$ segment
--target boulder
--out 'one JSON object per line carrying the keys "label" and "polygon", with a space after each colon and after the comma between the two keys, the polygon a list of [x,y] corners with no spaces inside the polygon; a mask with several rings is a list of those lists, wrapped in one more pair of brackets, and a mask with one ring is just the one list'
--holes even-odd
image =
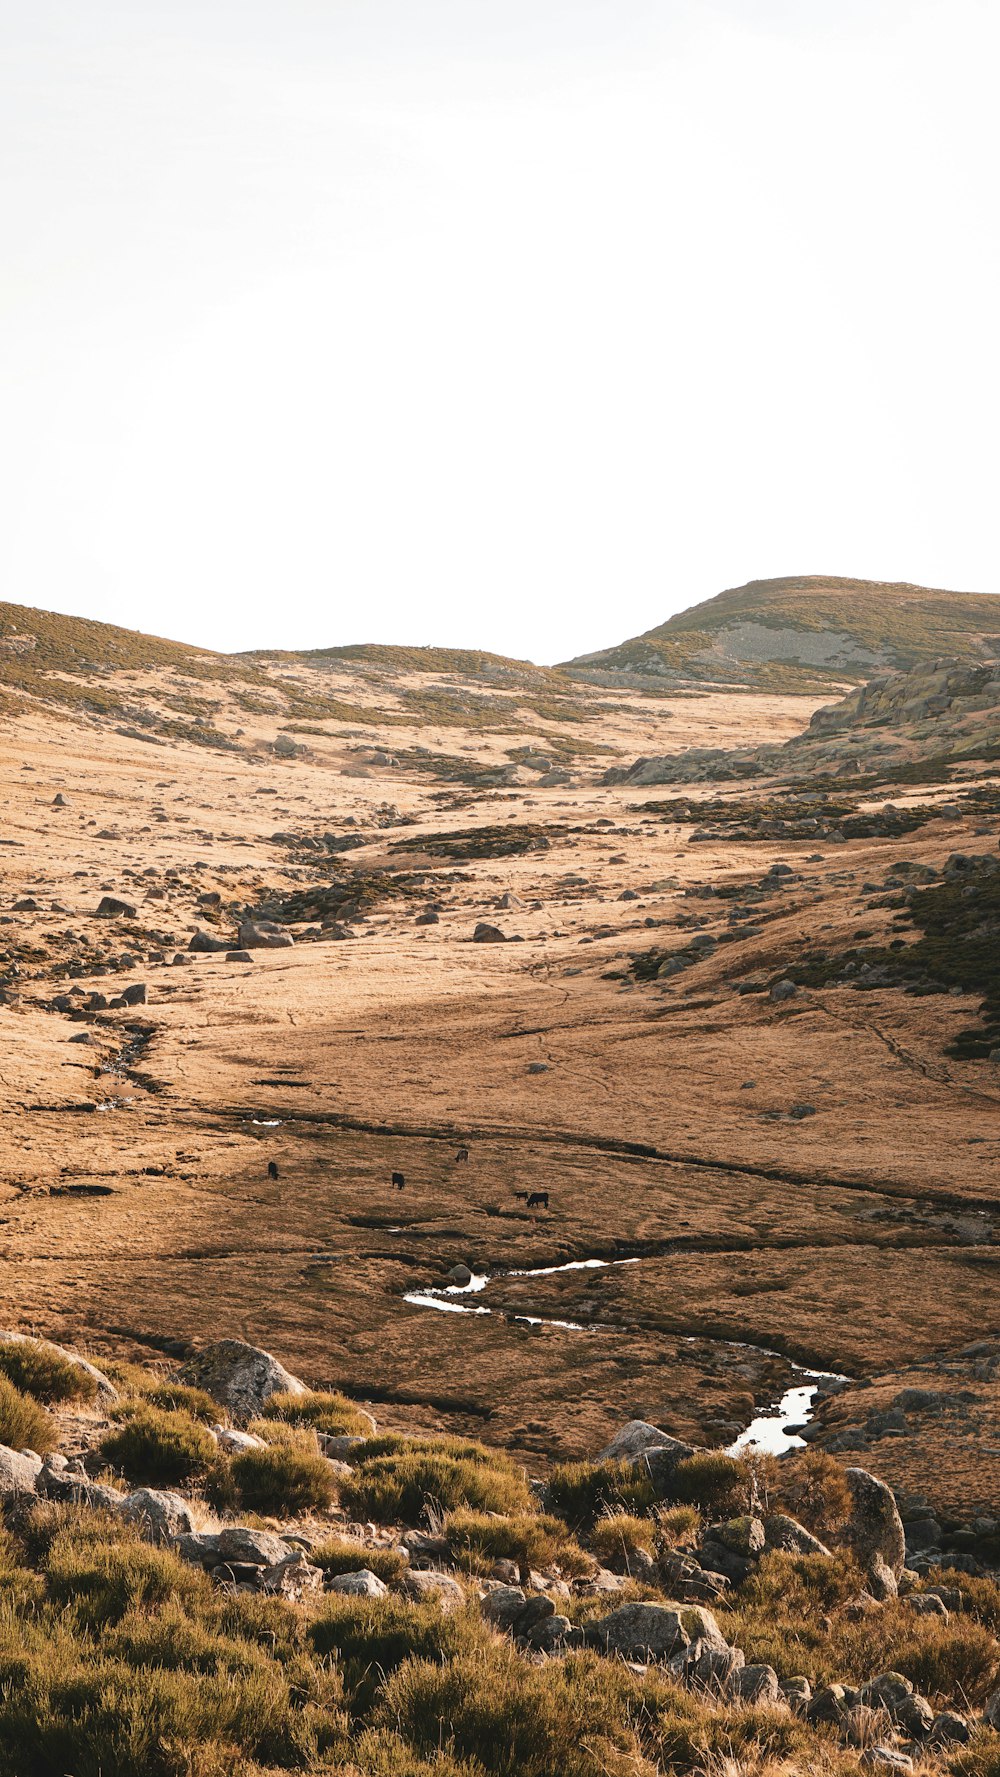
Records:
{"label": "boulder", "polygon": [[188,946],[189,951],[197,953],[210,953],[226,951],[231,947],[228,939],[218,939],[201,929],[197,929],[190,940]]}
{"label": "boulder", "polygon": [[267,1448],[265,1441],[253,1434],[217,1423],[210,1428],[220,1448],[225,1452],[235,1454],[252,1449]]}
{"label": "boulder", "polygon": [[240,948],[250,950],[257,948],[282,948],[294,946],[294,939],[291,933],[286,931],[266,920],[259,921],[245,920],[239,925],[238,942]]}
{"label": "boulder", "polygon": [[695,1447],[671,1437],[635,1459],[635,1466],[643,1469],[648,1475],[658,1495],[665,1498],[671,1495],[676,1469],[680,1463],[695,1453]]}
{"label": "boulder", "polygon": [[437,1570],[410,1570],[403,1578],[400,1588],[404,1595],[419,1602],[431,1598],[445,1611],[460,1608],[465,1600],[465,1593],[459,1581],[451,1574]]}
{"label": "boulder", "polygon": [[704,1607],[650,1603],[627,1603],[609,1615],[587,1626],[587,1639],[590,1644],[628,1659],[660,1659],[676,1654],[696,1640],[704,1641],[707,1646],[722,1649],[728,1645],[713,1615]]}
{"label": "boulder", "polygon": [[766,1549],[779,1550],[801,1554],[817,1554],[829,1556],[830,1550],[795,1519],[785,1514],[775,1513],[764,1518],[763,1523]]}
{"label": "boulder", "polygon": [[37,1489],[44,1497],[62,1502],[85,1506],[91,1509],[118,1512],[126,1496],[113,1488],[88,1479],[82,1472],[75,1472],[59,1466],[51,1456],[45,1462],[38,1477]]}
{"label": "boulder", "polygon": [[288,1543],[275,1533],[244,1526],[230,1526],[220,1532],[218,1538],[218,1554],[224,1562],[268,1568],[275,1565],[287,1558],[289,1551]]}
{"label": "boulder", "polygon": [[388,1587],[371,1570],[363,1569],[355,1572],[341,1574],[327,1580],[326,1590],[340,1595],[379,1598],[387,1595]]}
{"label": "boulder", "polygon": [[985,1724],[1000,1733],[1000,1687],[989,1696],[984,1708],[983,1713],[983,1720]]}
{"label": "boulder", "polygon": [[249,1418],[260,1414],[271,1394],[282,1392],[303,1395],[309,1392],[303,1383],[293,1376],[268,1352],[237,1340],[226,1339],[209,1345],[190,1359],[181,1372],[181,1380],[204,1389],[232,1413]]}
{"label": "boulder", "polygon": [[40,1457],[19,1452],[6,1446],[0,1445],[0,1499],[7,1500],[15,1496],[37,1492],[43,1465]]}
{"label": "boulder", "polygon": [[497,943],[506,941],[506,935],[496,926],[487,922],[478,922],[474,930],[472,941],[479,943]]}
{"label": "boulder", "polygon": [[757,1663],[741,1666],[734,1670],[729,1680],[728,1689],[730,1695],[747,1702],[758,1702],[777,1703],[781,1696],[777,1673],[770,1665]]}
{"label": "boulder", "polygon": [[176,1540],[174,1545],[175,1551],[181,1558],[195,1565],[212,1568],[220,1564],[219,1533],[182,1533]]}
{"label": "boulder", "polygon": [[101,900],[96,910],[96,917],[117,917],[121,916],[135,918],[137,914],[136,905],[109,895],[104,895]]}
{"label": "boulder", "polygon": [[592,1460],[598,1464],[613,1460],[632,1460],[644,1454],[647,1450],[661,1446],[668,1446],[676,1442],[654,1425],[638,1419],[628,1422],[617,1431],[612,1439]]}
{"label": "boulder", "polygon": [[971,1728],[966,1718],[955,1711],[945,1710],[935,1717],[928,1739],[930,1746],[939,1747],[967,1743],[971,1737]]}
{"label": "boulder", "polygon": [[132,1492],[120,1502],[119,1515],[137,1526],[144,1540],[162,1544],[194,1531],[194,1523],[188,1503],[174,1492],[142,1488]]}
{"label": "boulder", "polygon": [[706,1535],[729,1551],[745,1558],[751,1558],[762,1553],[765,1547],[765,1532],[763,1523],[759,1518],[744,1514],[724,1522],[712,1524],[708,1529]]}
{"label": "boulder", "polygon": [[260,1571],[259,1586],[264,1592],[296,1602],[323,1589],[324,1576],[323,1570],[309,1563],[303,1551],[298,1550],[289,1553],[280,1561]]}
{"label": "boulder", "polygon": [[484,1618],[495,1627],[506,1632],[513,1632],[515,1626],[525,1609],[527,1603],[527,1599],[523,1589],[517,1586],[501,1585],[489,1593],[482,1599],[481,1608]]}
{"label": "boulder", "polygon": [[845,1471],[852,1497],[852,1511],[845,1530],[846,1538],[865,1570],[869,1570],[878,1556],[897,1580],[905,1564],[905,1538],[903,1526],[891,1488],[864,1469],[851,1467]]}
{"label": "boulder", "polygon": [[681,1657],[680,1674],[686,1682],[696,1687],[719,1693],[727,1689],[734,1675],[745,1666],[745,1655],[742,1649],[735,1647],[716,1648],[699,1640],[690,1645]]}

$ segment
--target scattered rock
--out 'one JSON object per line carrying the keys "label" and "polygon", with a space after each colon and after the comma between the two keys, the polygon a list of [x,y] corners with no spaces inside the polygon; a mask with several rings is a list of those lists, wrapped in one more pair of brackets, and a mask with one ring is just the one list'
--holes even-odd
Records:
{"label": "scattered rock", "polygon": [[274,1393],[285,1392],[300,1395],[309,1393],[304,1384],[286,1370],[270,1353],[237,1340],[222,1340],[206,1347],[187,1362],[180,1374],[181,1380],[203,1388],[216,1400],[236,1415],[250,1418],[260,1414],[268,1398]]}
{"label": "scattered rock", "polygon": [[137,1526],[145,1540],[165,1543],[194,1530],[194,1524],[190,1509],[186,1501],[174,1492],[142,1488],[132,1492],[120,1503],[120,1515]]}
{"label": "scattered rock", "polygon": [[326,1590],[340,1595],[379,1598],[387,1595],[388,1587],[371,1570],[363,1569],[354,1572],[337,1575],[327,1580]]}

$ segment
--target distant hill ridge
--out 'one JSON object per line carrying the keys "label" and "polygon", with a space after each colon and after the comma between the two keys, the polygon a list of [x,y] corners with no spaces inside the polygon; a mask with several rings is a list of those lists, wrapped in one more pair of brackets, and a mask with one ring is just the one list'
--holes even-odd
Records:
{"label": "distant hill ridge", "polygon": [[829,576],[794,576],[746,583],[681,612],[636,638],[563,663],[572,676],[602,679],[608,674],[749,686],[762,690],[803,691],[860,683],[878,673],[909,668],[945,655],[982,659],[1000,652],[1000,600],[993,594],[956,592],[913,585]]}

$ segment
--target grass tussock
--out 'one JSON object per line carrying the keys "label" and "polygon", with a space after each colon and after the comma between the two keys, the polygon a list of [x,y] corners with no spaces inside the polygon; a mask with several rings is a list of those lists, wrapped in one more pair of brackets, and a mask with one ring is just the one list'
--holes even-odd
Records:
{"label": "grass tussock", "polygon": [[503,1559],[516,1562],[522,1579],[526,1581],[532,1569],[556,1569],[566,1578],[579,1577],[593,1570],[593,1562],[558,1517],[535,1512],[501,1516],[465,1509],[450,1512],[443,1529],[453,1558],[471,1573],[488,1573],[496,1561]]}
{"label": "grass tussock", "polygon": [[207,1490],[210,1502],[219,1510],[243,1510],[296,1516],[329,1508],[335,1495],[334,1475],[330,1463],[315,1451],[280,1442],[263,1448],[243,1451],[233,1457],[220,1459],[209,1476]]}
{"label": "grass tussock", "polygon": [[215,1440],[202,1424],[184,1410],[172,1411],[141,1402],[118,1410],[124,1415],[119,1424],[102,1439],[99,1452],[110,1467],[122,1473],[134,1484],[158,1487],[174,1487],[203,1478],[217,1459],[218,1449]]}
{"label": "grass tussock", "polygon": [[312,1549],[309,1558],[311,1563],[332,1574],[340,1574],[368,1570],[389,1585],[398,1582],[408,1570],[409,1564],[407,1556],[401,1549],[389,1547],[381,1548],[366,1545],[335,1535]]}
{"label": "grass tussock", "polygon": [[371,1418],[341,1393],[316,1391],[303,1396],[281,1392],[270,1395],[266,1404],[268,1417],[306,1426],[333,1436],[351,1435],[365,1437],[371,1430]]}
{"label": "grass tussock", "polygon": [[530,1514],[537,1508],[523,1473],[505,1454],[461,1439],[415,1440],[380,1438],[366,1444],[364,1458],[341,1486],[341,1502],[359,1519],[385,1523],[400,1522],[414,1526],[424,1520],[428,1510],[438,1515],[464,1508],[507,1515]]}
{"label": "grass tussock", "polygon": [[578,1530],[591,1529],[600,1516],[619,1511],[634,1514],[647,1513],[655,1504],[658,1497],[647,1472],[624,1461],[611,1460],[600,1464],[581,1462],[557,1465],[551,1475],[546,1492],[546,1506]]}
{"label": "grass tussock", "polygon": [[64,1356],[50,1345],[25,1341],[0,1341],[0,1372],[21,1392],[46,1405],[73,1401],[90,1402],[95,1398],[97,1390],[93,1378],[80,1366]]}
{"label": "grass tussock", "polygon": [[56,1429],[51,1417],[36,1400],[23,1393],[4,1375],[0,1375],[0,1443],[14,1450],[30,1449],[39,1455],[45,1455],[56,1446]]}

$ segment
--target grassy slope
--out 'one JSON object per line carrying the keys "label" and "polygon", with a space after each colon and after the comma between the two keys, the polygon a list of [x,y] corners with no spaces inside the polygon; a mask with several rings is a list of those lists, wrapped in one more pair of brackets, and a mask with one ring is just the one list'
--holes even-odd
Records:
{"label": "grassy slope", "polygon": [[693,659],[733,624],[750,621],[777,628],[817,632],[831,629],[849,635],[860,647],[884,655],[890,666],[906,667],[947,654],[980,654],[982,638],[1000,634],[1000,603],[993,594],[967,594],[894,583],[821,576],[801,576],[754,582],[722,593],[613,648],[582,657],[567,665],[618,670],[639,669],[657,654],[667,667],[702,679],[727,677],[773,689],[799,689],[803,679],[820,684],[865,675],[839,668],[835,671],[781,662],[730,668],[711,666]]}

